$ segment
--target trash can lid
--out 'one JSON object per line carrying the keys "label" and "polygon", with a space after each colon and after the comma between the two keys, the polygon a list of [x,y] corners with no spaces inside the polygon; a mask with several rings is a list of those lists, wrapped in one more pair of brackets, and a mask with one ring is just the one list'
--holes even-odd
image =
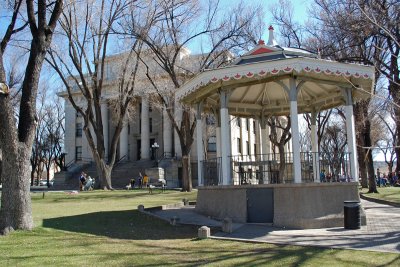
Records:
{"label": "trash can lid", "polygon": [[344,203],[360,203],[360,201],[356,200],[347,200],[349,201],[344,201]]}
{"label": "trash can lid", "polygon": [[360,206],[360,202],[358,201],[344,201],[344,206],[347,207],[355,207]]}

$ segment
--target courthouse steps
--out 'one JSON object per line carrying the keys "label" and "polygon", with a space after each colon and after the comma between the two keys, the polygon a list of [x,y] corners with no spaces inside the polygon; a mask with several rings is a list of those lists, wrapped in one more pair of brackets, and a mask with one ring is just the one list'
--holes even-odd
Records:
{"label": "courthouse steps", "polygon": [[[112,172],[112,184],[113,188],[117,189],[121,189],[128,185],[131,179],[134,178],[137,180],[141,171],[143,175],[145,169],[154,167],[158,164],[152,160],[143,160],[131,162],[127,161],[121,162],[115,166]],[[97,186],[98,185],[96,165],[92,162],[90,163],[78,164],[74,164],[70,167],[68,171],[63,171],[55,175],[54,185],[51,189],[58,190],[79,190],[79,177],[81,172],[83,171],[92,177],[96,179]]]}

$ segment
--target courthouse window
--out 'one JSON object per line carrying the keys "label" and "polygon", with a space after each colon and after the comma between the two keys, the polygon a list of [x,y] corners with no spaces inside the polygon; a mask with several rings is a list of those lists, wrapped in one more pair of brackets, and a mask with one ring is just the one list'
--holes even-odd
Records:
{"label": "courthouse window", "polygon": [[76,137],[82,137],[82,123],[77,123],[76,126]]}
{"label": "courthouse window", "polygon": [[81,146],[77,146],[76,149],[76,158],[75,156],[76,161],[78,161],[82,160],[82,148]]}

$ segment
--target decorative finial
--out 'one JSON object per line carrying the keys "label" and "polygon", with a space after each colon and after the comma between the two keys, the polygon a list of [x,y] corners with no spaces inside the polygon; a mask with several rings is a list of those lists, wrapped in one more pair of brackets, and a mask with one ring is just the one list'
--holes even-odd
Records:
{"label": "decorative finial", "polygon": [[269,37],[267,45],[272,46],[276,46],[279,44],[275,41],[274,36],[274,29],[272,25],[270,25],[268,29],[269,31]]}

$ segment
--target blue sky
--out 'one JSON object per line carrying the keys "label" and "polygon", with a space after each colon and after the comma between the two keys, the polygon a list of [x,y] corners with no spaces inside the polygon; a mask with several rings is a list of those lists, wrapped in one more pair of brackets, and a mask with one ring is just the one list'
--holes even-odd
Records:
{"label": "blue sky", "polygon": [[[307,19],[307,9],[314,0],[290,0],[291,4],[293,5],[294,11],[294,17],[296,21],[302,22]],[[243,3],[255,4],[259,4],[263,7],[265,14],[265,22],[267,26],[274,23],[271,22],[273,21],[270,10],[270,6],[279,5],[279,0],[243,0]],[[236,4],[240,2],[240,0],[221,0],[221,5],[228,7],[231,5]],[[266,28],[263,38],[268,40],[268,31]]]}

